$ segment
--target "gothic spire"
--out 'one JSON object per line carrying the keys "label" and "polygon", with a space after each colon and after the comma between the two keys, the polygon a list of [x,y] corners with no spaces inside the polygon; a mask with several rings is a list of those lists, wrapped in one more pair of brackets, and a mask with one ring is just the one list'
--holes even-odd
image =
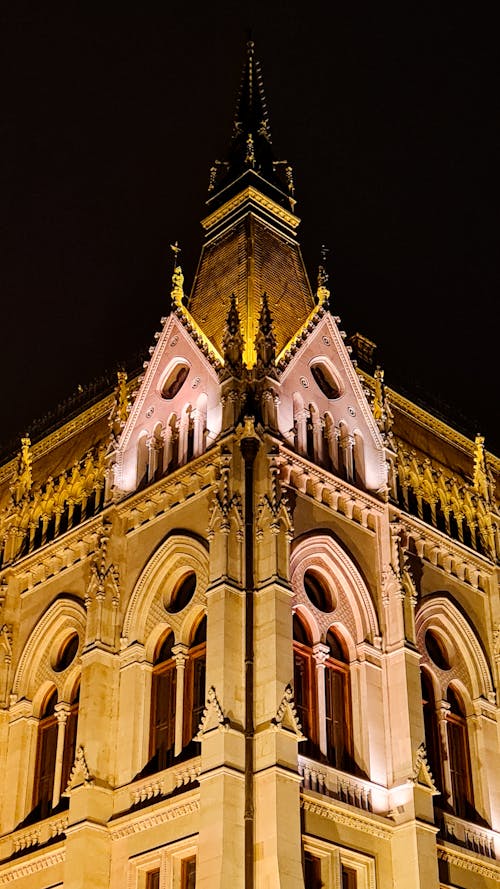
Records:
{"label": "gothic spire", "polygon": [[223,378],[241,374],[242,366],[243,344],[243,338],[241,333],[240,320],[236,302],[236,296],[232,292],[231,297],[230,306],[226,320],[222,342],[224,362]]}
{"label": "gothic spire", "polygon": [[262,293],[262,304],[259,319],[258,330],[255,339],[255,348],[257,359],[256,364],[258,376],[263,372],[270,372],[275,373],[276,345],[276,340],[273,329],[273,324],[268,302],[267,292]]}
{"label": "gothic spire", "polygon": [[242,73],[233,124],[233,133],[228,153],[225,160],[215,162],[210,172],[209,204],[223,191],[225,200],[229,197],[229,187],[236,182],[243,186],[242,178],[253,179],[252,184],[269,194],[275,201],[293,209],[294,202],[294,191],[292,169],[286,160],[279,161],[274,158],[272,146],[269,119],[265,97],[260,62],[256,59],[254,41],[248,40],[247,45],[246,57]]}

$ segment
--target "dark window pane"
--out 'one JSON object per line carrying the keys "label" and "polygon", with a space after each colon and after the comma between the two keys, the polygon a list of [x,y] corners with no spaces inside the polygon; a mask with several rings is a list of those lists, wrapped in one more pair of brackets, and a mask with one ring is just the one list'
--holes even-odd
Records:
{"label": "dark window pane", "polygon": [[156,870],[151,871],[146,874],[146,884],[145,889],[159,889],[160,885],[160,873],[159,869],[154,869]]}
{"label": "dark window pane", "polygon": [[150,755],[154,760],[154,765],[158,771],[173,765],[174,755],[175,731],[176,672],[174,661],[170,661],[153,672],[152,691],[151,724]]}
{"label": "dark window pane", "polygon": [[321,874],[321,860],[307,851],[304,853],[304,877],[305,889],[322,889],[323,885]]}
{"label": "dark window pane", "polygon": [[181,889],[195,889],[196,881],[196,857],[193,856],[184,860],[183,859],[181,871]]}

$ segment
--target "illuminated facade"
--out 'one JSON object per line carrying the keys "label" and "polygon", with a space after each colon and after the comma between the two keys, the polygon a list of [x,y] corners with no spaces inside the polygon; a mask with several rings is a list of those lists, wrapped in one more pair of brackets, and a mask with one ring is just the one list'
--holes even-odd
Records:
{"label": "illuminated facade", "polygon": [[274,159],[258,63],[249,43],[229,156],[212,168],[201,256],[191,291],[187,294],[177,253],[169,302],[140,377],[119,373],[116,388],[46,434],[23,439],[18,456],[0,466],[0,734],[1,790],[0,884],[32,889],[384,889],[492,888],[500,884],[500,738],[497,699],[500,647],[498,458],[487,452],[481,435],[471,441],[386,385],[368,339],[341,331],[323,266],[311,288],[298,245],[292,170]]}

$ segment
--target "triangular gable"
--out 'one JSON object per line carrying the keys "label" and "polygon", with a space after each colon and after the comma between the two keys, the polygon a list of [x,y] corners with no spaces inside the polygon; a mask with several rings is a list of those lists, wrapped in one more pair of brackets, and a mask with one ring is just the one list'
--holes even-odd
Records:
{"label": "triangular gable", "polygon": [[123,495],[135,490],[140,481],[138,470],[138,451],[141,441],[149,441],[151,437],[164,435],[173,418],[179,419],[189,411],[194,412],[202,408],[206,413],[206,425],[213,440],[220,431],[221,423],[221,409],[218,378],[216,368],[218,361],[201,340],[193,326],[190,330],[189,317],[182,318],[182,309],[176,309],[165,319],[160,333],[156,334],[157,342],[145,367],[144,375],[128,417],[117,444],[115,470],[115,488]]}
{"label": "triangular gable", "polygon": [[364,483],[367,490],[382,491],[386,485],[387,473],[384,442],[361,382],[344,341],[344,334],[338,328],[335,318],[327,311],[292,345],[292,355],[285,355],[282,361],[283,369],[280,376],[280,396],[279,427],[284,437],[289,437],[296,421],[297,414],[302,410],[311,413],[311,408],[324,424],[327,417],[335,434],[344,431],[346,435],[357,436],[363,441]]}

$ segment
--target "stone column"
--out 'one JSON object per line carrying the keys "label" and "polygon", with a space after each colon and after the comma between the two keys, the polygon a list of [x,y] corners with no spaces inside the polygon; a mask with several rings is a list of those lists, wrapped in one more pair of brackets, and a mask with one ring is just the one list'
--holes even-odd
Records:
{"label": "stone column", "polygon": [[176,701],[175,724],[175,738],[174,755],[178,756],[182,750],[183,744],[184,704],[185,672],[185,668],[188,657],[188,646],[183,643],[177,643],[172,648],[172,652],[175,658],[176,668]]}
{"label": "stone column", "polygon": [[54,777],[52,808],[56,808],[59,802],[61,794],[65,788],[61,788],[61,782],[63,761],[66,724],[70,708],[70,704],[65,702],[60,702],[55,705],[55,712],[57,719],[58,728]]}
{"label": "stone column", "polygon": [[319,747],[322,754],[326,757],[327,755],[326,712],[325,677],[325,663],[330,651],[328,645],[321,643],[316,643],[313,647],[313,656],[316,666],[317,707],[318,709],[319,733]]}

